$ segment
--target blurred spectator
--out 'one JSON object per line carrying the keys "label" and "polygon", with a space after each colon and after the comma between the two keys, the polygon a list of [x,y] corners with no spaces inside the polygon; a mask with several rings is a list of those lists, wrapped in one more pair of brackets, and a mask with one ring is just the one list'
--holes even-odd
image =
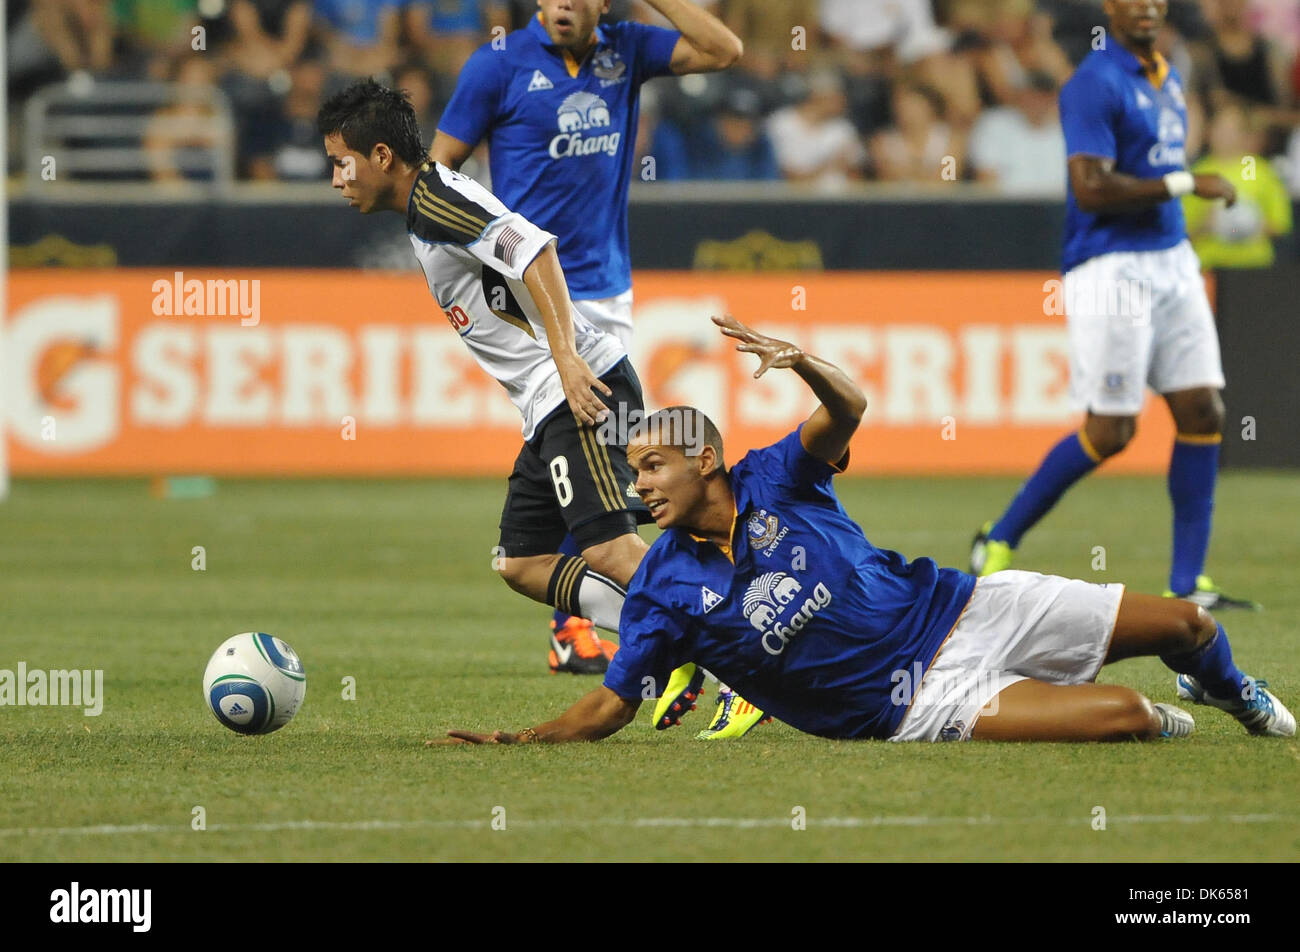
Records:
{"label": "blurred spectator", "polygon": [[1268,39],[1253,32],[1248,22],[1246,0],[1206,0],[1206,14],[1213,30],[1212,49],[1219,81],[1226,91],[1246,101],[1264,105],[1279,106],[1289,104],[1288,64],[1284,52]]}
{"label": "blurred spectator", "polygon": [[34,4],[30,12],[29,27],[20,27],[17,44],[10,43],[10,49],[19,55],[12,57],[8,65],[11,80],[16,72],[35,66],[53,67],[58,75],[65,76],[81,71],[103,73],[113,67],[115,58],[114,34],[109,0],[43,0]]}
{"label": "blurred spectator", "polygon": [[445,98],[440,95],[434,79],[426,68],[419,64],[408,63],[395,71],[393,75],[393,88],[406,93],[414,109],[419,127],[424,135],[431,137],[445,103]]}
{"label": "blurred spectator", "polygon": [[194,51],[192,31],[200,22],[196,0],[112,0],[114,27],[134,71],[161,80],[171,72],[173,61]]}
{"label": "blurred spectator", "polygon": [[968,50],[988,102],[999,105],[1007,105],[1016,102],[1018,91],[1026,85],[1028,72],[1032,70],[1048,74],[1060,85],[1068,79],[1073,67],[1064,51],[1052,38],[1052,22],[1049,15],[1036,11],[1032,0],[956,0],[951,7],[951,27],[960,33],[956,49]]}
{"label": "blurred spectator", "polygon": [[903,63],[910,63],[948,50],[950,43],[948,35],[935,24],[929,0],[820,0],[820,25],[835,43],[851,50],[880,50],[892,48]]}
{"label": "blurred spectator", "polygon": [[1289,190],[1293,196],[1300,198],[1300,125],[1290,132],[1285,154],[1279,158],[1279,163],[1283,168],[1285,180],[1289,183]]}
{"label": "blurred spectator", "polygon": [[1026,85],[1015,94],[1015,105],[990,109],[983,112],[972,129],[969,152],[977,181],[994,185],[1003,193],[1052,195],[1064,198],[1066,185],[1066,151],[1057,108],[1058,87],[1053,77],[1045,73],[1032,72],[1026,78]]}
{"label": "blurred spectator", "polygon": [[844,65],[852,76],[879,74],[893,79],[901,73],[940,90],[945,107],[945,119],[959,128],[968,129],[979,110],[979,95],[973,67],[964,57],[950,55],[952,36],[935,23],[929,0],[821,0],[821,26],[836,48],[844,55]]}
{"label": "blurred spectator", "polygon": [[745,69],[767,79],[775,79],[782,68],[807,71],[809,58],[817,56],[821,46],[819,41],[818,0],[786,0],[775,4],[767,0],[724,0],[720,10],[721,18],[744,43],[745,51],[742,62]]}
{"label": "blurred spectator", "polygon": [[871,141],[871,153],[877,176],[884,181],[930,184],[960,179],[963,175],[964,141],[961,134],[941,120],[944,112],[942,97],[934,88],[914,83],[900,83],[895,88],[893,98],[894,126],[874,135]]}
{"label": "blurred spectator", "polygon": [[315,120],[322,101],[327,72],[320,59],[308,59],[296,63],[291,70],[291,85],[280,110],[266,121],[253,125],[244,144],[248,174],[253,180],[312,181],[330,178],[331,171],[318,134]]}
{"label": "blurred spectator", "polygon": [[1237,190],[1237,201],[1230,209],[1220,202],[1209,202],[1187,195],[1182,200],[1189,236],[1204,268],[1259,268],[1271,266],[1275,256],[1272,239],[1290,233],[1292,226],[1291,202],[1285,186],[1266,158],[1257,154],[1261,136],[1250,128],[1247,113],[1237,105],[1227,105],[1214,114],[1209,131],[1210,153],[1192,166],[1193,173],[1217,173],[1228,179]]}
{"label": "blurred spectator", "polygon": [[740,86],[732,90],[712,115],[685,129],[672,122],[661,123],[654,136],[653,153],[656,163],[656,177],[661,180],[724,180],[745,181],[778,180],[783,176],[772,145],[762,126],[761,103],[757,92]]}
{"label": "blurred spectator", "polygon": [[352,76],[368,76],[386,74],[400,60],[401,14],[402,0],[315,0],[316,24],[330,52],[331,67],[336,71]]}
{"label": "blurred spectator", "polygon": [[434,71],[455,76],[476,48],[490,38],[490,29],[498,26],[509,32],[509,16],[504,4],[474,0],[413,0],[404,11],[405,27],[412,44]]}
{"label": "blurred spectator", "polygon": [[810,182],[829,189],[841,186],[849,180],[861,178],[865,153],[854,126],[845,116],[846,104],[843,82],[838,73],[824,67],[813,71],[809,78],[808,92],[799,104],[778,110],[768,119],[766,132],[775,150],[779,166],[785,178],[798,182]]}
{"label": "blurred spectator", "polygon": [[312,16],[310,3],[305,0],[232,0],[229,13],[230,38],[224,49],[235,69],[249,78],[266,79],[292,65],[302,54],[309,36]]}
{"label": "blurred spectator", "polygon": [[653,149],[660,124],[660,87],[654,84],[649,84],[642,90],[633,150],[633,183],[639,180],[648,181],[658,177],[657,162],[654,176],[645,175],[646,166],[644,159],[653,155]]}
{"label": "blurred spectator", "polygon": [[178,89],[178,100],[175,104],[158,110],[146,128],[142,144],[145,151],[152,179],[156,182],[178,182],[184,180],[209,180],[214,176],[210,159],[212,150],[230,148],[224,127],[216,121],[217,111],[212,102],[204,98],[203,93],[216,90],[214,60],[206,55],[197,54],[180,61],[175,79]]}
{"label": "blurred spectator", "polygon": [[1300,4],[1293,0],[1250,0],[1248,12],[1249,23],[1254,33],[1271,38],[1288,58],[1294,59],[1300,50]]}

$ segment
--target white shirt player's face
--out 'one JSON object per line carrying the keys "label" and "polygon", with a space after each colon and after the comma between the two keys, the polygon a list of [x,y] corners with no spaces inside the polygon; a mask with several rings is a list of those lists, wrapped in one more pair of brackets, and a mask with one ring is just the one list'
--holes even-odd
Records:
{"label": "white shirt player's face", "polygon": [[325,148],[333,169],[331,186],[340,191],[351,207],[356,207],[364,214],[375,210],[377,200],[385,185],[379,172],[372,168],[370,161],[359,153],[349,149],[339,133],[335,133],[325,137]]}
{"label": "white shirt player's face", "polygon": [[609,10],[609,0],[538,0],[538,5],[542,13],[544,26],[553,44],[564,48],[584,47],[595,29],[601,15]]}

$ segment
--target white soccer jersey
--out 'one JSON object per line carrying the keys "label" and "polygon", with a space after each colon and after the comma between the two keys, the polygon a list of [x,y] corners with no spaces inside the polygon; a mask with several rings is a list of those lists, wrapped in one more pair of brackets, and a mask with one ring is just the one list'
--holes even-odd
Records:
{"label": "white soccer jersey", "polygon": [[[408,202],[406,228],[434,298],[482,368],[502,384],[523,417],[523,438],[531,440],[539,422],[566,400],[541,317],[523,281],[523,272],[555,236],[507,209],[495,196],[470,178],[433,162],[421,168]],[[573,310],[576,349],[597,376],[605,374],[627,354],[616,336],[601,331]]]}

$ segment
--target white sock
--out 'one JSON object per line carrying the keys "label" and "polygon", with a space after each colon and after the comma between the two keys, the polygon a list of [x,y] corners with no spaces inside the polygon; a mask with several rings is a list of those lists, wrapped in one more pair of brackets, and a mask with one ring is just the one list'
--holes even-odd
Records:
{"label": "white sock", "polygon": [[626,597],[626,592],[614,582],[588,568],[585,572],[578,589],[574,614],[590,619],[595,626],[617,633],[621,611]]}

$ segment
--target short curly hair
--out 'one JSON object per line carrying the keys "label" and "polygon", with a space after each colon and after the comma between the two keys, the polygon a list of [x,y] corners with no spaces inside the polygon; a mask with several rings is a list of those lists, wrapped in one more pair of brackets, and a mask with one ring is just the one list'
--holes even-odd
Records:
{"label": "short curly hair", "polygon": [[369,156],[375,146],[381,142],[387,144],[397,156],[409,165],[418,166],[427,159],[427,151],[422,143],[415,112],[406,93],[386,87],[372,79],[365,79],[355,83],[331,97],[320,108],[316,119],[319,135],[326,136],[338,133],[350,150]]}

